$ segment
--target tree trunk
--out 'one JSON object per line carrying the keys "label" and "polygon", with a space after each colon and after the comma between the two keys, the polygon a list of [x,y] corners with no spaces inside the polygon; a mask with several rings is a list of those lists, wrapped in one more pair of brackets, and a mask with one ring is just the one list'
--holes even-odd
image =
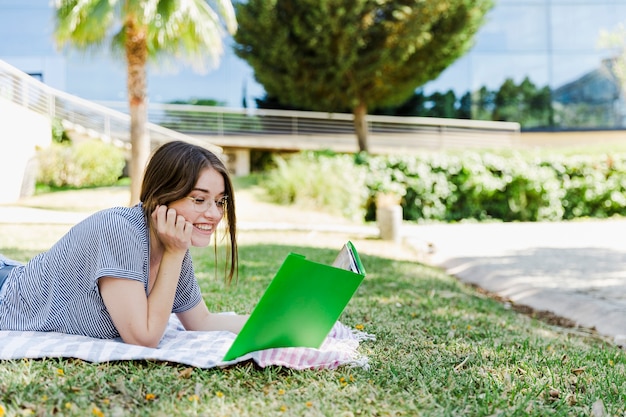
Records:
{"label": "tree trunk", "polygon": [[150,145],[150,138],[146,128],[147,120],[147,77],[146,73],[147,49],[145,29],[137,26],[135,21],[128,20],[126,24],[126,39],[125,48],[127,63],[127,84],[130,118],[131,159],[129,172],[131,181],[130,192],[130,204],[133,205],[139,202],[144,170],[149,158],[151,150]]}
{"label": "tree trunk", "polygon": [[360,153],[361,152],[369,152],[368,143],[367,112],[367,106],[363,103],[359,103],[353,110],[355,132],[356,134]]}

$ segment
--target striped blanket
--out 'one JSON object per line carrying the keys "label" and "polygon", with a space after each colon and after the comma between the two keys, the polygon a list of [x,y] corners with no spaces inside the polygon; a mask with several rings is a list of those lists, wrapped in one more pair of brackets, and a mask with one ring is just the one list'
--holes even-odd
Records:
{"label": "striped blanket", "polygon": [[125,344],[119,339],[105,340],[67,334],[17,331],[0,331],[0,360],[9,360],[25,358],[76,358],[95,363],[126,360],[147,360],[179,363],[201,368],[222,367],[253,359],[260,367],[275,365],[297,369],[312,369],[335,368],[342,365],[368,367],[367,357],[358,352],[359,342],[366,340],[373,340],[375,336],[351,329],[341,323],[337,322],[324,342],[319,349],[303,348],[287,348],[269,349],[248,354],[234,361],[224,362],[222,359],[235,338],[235,334],[228,332],[197,332],[185,331],[176,317],[172,315],[166,332],[157,349]]}

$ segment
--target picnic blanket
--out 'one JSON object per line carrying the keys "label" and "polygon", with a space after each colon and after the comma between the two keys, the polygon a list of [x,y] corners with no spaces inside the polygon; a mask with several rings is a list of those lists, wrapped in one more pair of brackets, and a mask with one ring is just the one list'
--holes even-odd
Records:
{"label": "picnic blanket", "polygon": [[305,348],[283,348],[269,349],[250,353],[233,361],[225,362],[222,359],[235,338],[235,334],[226,331],[204,332],[185,331],[175,315],[172,315],[164,336],[157,348],[148,348],[124,343],[121,339],[98,339],[81,336],[50,332],[14,331],[0,331],[0,360],[9,360],[25,358],[75,358],[94,363],[128,360],[147,360],[179,363],[201,368],[222,367],[253,359],[261,368],[273,365],[299,369],[333,369],[343,365],[368,367],[367,357],[358,352],[360,341],[376,339],[373,335],[355,330],[337,322],[319,349]]}

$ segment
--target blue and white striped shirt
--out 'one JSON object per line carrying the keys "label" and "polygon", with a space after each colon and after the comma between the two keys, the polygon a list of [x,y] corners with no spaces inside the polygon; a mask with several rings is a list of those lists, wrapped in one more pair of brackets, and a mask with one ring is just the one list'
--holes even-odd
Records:
{"label": "blue and white striped shirt", "polygon": [[[0,304],[0,330],[50,331],[81,335],[105,339],[119,337],[119,333],[115,327],[99,293],[98,284],[99,277],[110,276],[143,282],[147,297],[149,270],[149,234],[145,217],[140,204],[130,208],[118,207],[98,212],[77,224],[48,251],[38,255],[24,265],[13,269],[4,284]],[[192,308],[202,301],[201,293],[194,273],[190,253],[186,252],[172,310],[173,313],[183,312]]]}

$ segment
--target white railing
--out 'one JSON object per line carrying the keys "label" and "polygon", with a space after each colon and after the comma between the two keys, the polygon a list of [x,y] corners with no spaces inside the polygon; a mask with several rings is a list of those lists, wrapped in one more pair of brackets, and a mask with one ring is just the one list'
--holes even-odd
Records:
{"label": "white railing", "polygon": [[[289,141],[301,144],[293,148],[307,148],[301,145],[306,141],[314,141],[325,144],[341,143],[348,136],[351,144],[355,142],[353,119],[352,114],[258,109],[240,109],[195,105],[151,103],[149,107],[149,121],[194,136],[212,140],[225,147],[230,143],[255,143],[253,147],[282,148],[289,149]],[[367,115],[368,135],[371,142],[387,144],[386,148],[427,147],[435,148],[450,147],[489,147],[510,146],[512,142],[519,139],[520,127],[519,123],[422,117],[400,117]],[[105,106],[127,112],[127,104],[123,102],[100,102]]]}
{"label": "white railing", "polygon": [[[195,142],[220,152],[218,146],[227,147],[297,150],[304,149],[331,149],[339,151],[354,151],[356,142],[352,114],[256,109],[237,109],[220,107],[150,103],[148,107],[148,130],[151,140],[157,143],[177,139]],[[368,140],[374,152],[401,152],[423,149],[512,147],[518,142],[520,131],[519,123],[420,117],[396,117],[368,115]],[[126,102],[92,102],[55,90],[0,60],[0,98],[4,98],[37,112],[61,120],[66,129],[128,145],[130,141],[130,119]]]}
{"label": "white railing", "polygon": [[[36,112],[61,121],[66,129],[120,144],[128,145],[130,141],[130,117],[127,113],[114,110],[105,106],[53,89],[23,72],[0,60],[0,99],[5,99]],[[197,141],[192,137],[153,123],[148,123],[147,128],[151,141],[158,143],[174,140]],[[207,142],[202,145],[211,147]]]}

